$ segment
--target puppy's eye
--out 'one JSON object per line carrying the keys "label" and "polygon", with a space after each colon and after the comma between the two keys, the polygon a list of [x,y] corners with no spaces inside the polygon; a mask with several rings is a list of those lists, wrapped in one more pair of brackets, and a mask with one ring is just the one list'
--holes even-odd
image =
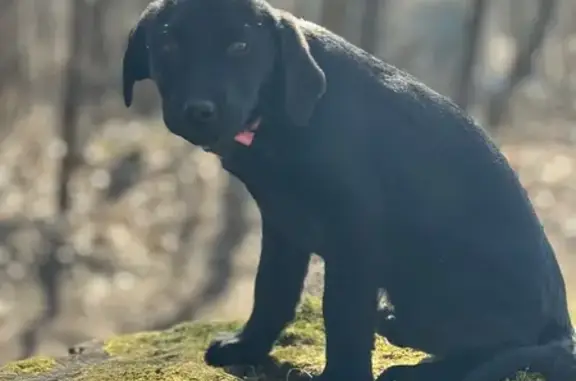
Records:
{"label": "puppy's eye", "polygon": [[232,56],[239,56],[244,54],[248,52],[249,48],[248,44],[247,43],[242,41],[237,41],[239,42],[232,43],[227,49],[227,53]]}

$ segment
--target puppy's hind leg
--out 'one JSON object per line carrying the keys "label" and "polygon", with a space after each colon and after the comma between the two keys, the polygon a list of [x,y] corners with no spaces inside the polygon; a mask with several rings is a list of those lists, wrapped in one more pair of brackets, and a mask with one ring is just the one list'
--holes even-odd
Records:
{"label": "puppy's hind leg", "polygon": [[514,348],[504,351],[500,351],[490,360],[477,367],[462,380],[467,381],[498,381],[513,376],[516,372],[527,369],[531,372],[542,374],[547,381],[561,381],[576,380],[576,356],[574,352],[574,344],[571,338],[567,338],[564,340],[555,341],[542,345]]}

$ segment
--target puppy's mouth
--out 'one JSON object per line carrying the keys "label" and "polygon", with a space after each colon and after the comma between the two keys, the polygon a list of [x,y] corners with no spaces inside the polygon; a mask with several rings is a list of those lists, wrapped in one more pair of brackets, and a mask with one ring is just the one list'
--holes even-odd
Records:
{"label": "puppy's mouth", "polygon": [[246,126],[246,128],[241,131],[234,136],[234,140],[239,143],[247,147],[251,146],[253,142],[256,132],[260,126],[262,118],[260,117],[255,117],[250,119]]}
{"label": "puppy's mouth", "polygon": [[245,124],[245,126],[241,131],[237,132],[233,135],[226,134],[222,137],[213,145],[208,145],[202,146],[202,149],[207,152],[214,153],[221,156],[231,148],[230,144],[234,141],[246,147],[250,147],[253,143],[255,135],[261,124],[262,118],[257,112],[253,112],[250,116]]}

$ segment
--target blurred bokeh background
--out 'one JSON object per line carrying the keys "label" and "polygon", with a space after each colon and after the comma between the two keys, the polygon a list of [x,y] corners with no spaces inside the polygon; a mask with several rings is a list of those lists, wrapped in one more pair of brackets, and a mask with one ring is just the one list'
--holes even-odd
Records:
{"label": "blurred bokeh background", "polygon": [[[151,83],[138,84],[134,108],[125,110],[120,93],[121,59],[128,32],[148,0],[0,0],[0,262],[0,363],[34,354],[64,354],[67,347],[90,338],[104,338],[116,333],[165,327],[185,319],[245,318],[252,305],[252,287],[259,250],[259,216],[241,184],[222,171],[217,160],[170,135],[160,121],[157,92]],[[553,242],[570,289],[576,287],[576,6],[575,0],[275,0],[273,4],[324,25],[388,61],[416,75],[434,89],[453,98],[479,119],[499,142],[524,183]],[[322,262],[316,258],[312,263],[306,292],[319,293],[322,288]]]}

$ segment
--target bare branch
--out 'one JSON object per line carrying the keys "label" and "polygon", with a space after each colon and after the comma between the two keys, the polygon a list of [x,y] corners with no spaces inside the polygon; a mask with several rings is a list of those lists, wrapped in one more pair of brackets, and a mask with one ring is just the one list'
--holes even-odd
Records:
{"label": "bare branch", "polygon": [[549,26],[553,20],[553,16],[558,6],[558,0],[540,0],[537,19],[535,20],[534,27],[523,45],[518,51],[515,60],[504,87],[491,97],[489,105],[488,116],[488,124],[494,128],[500,126],[503,118],[509,107],[510,100],[521,83],[533,73],[533,69],[535,57],[540,51],[543,45]]}
{"label": "bare branch", "polygon": [[455,96],[455,100],[458,105],[464,109],[468,108],[474,84],[474,71],[478,59],[484,23],[486,17],[489,4],[489,0],[472,0],[469,10],[469,20],[465,28],[464,34],[463,59],[459,74],[457,80],[457,87]]}

